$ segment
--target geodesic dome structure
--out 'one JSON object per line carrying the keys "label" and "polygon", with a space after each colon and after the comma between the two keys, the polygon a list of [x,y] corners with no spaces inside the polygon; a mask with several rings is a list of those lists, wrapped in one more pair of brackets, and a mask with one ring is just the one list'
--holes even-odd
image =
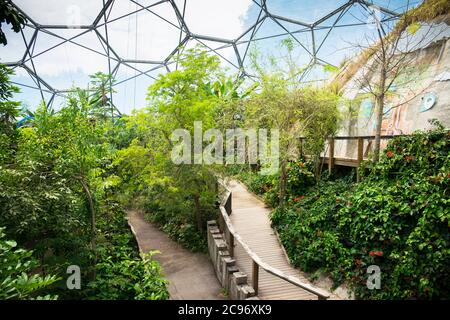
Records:
{"label": "geodesic dome structure", "polygon": [[144,103],[145,89],[159,74],[177,69],[176,56],[187,48],[200,44],[219,57],[224,65],[235,71],[238,77],[252,77],[248,67],[250,46],[255,45],[262,51],[277,56],[279,40],[289,37],[295,42],[298,63],[305,65],[303,73],[299,75],[298,81],[307,82],[324,80],[327,76],[323,66],[336,66],[354,53],[350,43],[364,38],[374,29],[373,25],[376,19],[394,21],[400,14],[421,1],[393,0],[387,1],[345,0],[330,1],[326,0],[305,1],[275,0],[90,0],[71,1],[51,0],[45,2],[29,0],[13,0],[13,5],[29,19],[26,26],[18,35],[6,29],[9,44],[0,50],[1,63],[12,67],[17,71],[13,81],[20,85],[26,101],[44,100],[50,106],[54,105],[76,86],[84,87],[89,80],[88,75],[100,71],[112,74],[115,78],[113,100],[117,110],[127,111],[125,105],[136,107]]}

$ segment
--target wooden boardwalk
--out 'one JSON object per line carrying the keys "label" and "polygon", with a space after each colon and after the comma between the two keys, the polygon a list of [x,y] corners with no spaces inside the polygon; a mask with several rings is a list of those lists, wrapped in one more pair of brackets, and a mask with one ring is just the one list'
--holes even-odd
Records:
{"label": "wooden boardwalk", "polygon": [[[287,275],[294,276],[303,281],[308,282],[306,278],[301,275],[300,271],[294,268],[290,265],[286,256],[271,225],[269,217],[270,209],[263,202],[250,192],[239,182],[233,180],[228,183],[228,187],[232,193],[232,212],[230,218],[236,233],[240,235],[246,245],[266,263],[275,268],[279,269]],[[317,296],[307,291],[277,277],[268,273],[260,268],[259,277],[259,291],[258,295],[259,299],[274,300],[278,299],[287,300],[316,300]],[[237,240],[234,250],[237,267],[248,275],[250,284],[252,284],[252,261]]]}

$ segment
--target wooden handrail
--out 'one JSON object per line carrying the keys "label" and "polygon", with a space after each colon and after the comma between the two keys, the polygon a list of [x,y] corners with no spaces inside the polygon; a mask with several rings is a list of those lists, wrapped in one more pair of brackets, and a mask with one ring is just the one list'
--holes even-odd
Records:
{"label": "wooden handrail", "polygon": [[[361,136],[341,136],[329,137],[326,139],[343,140],[349,140],[368,139],[374,139],[377,137],[374,135],[365,135]],[[380,138],[383,139],[392,139],[398,137],[412,136],[410,135],[412,134],[399,134],[397,135],[381,135]],[[299,138],[297,139],[304,140],[309,139],[306,137],[297,137]],[[450,129],[444,129],[444,131],[450,132]]]}
{"label": "wooden handrail", "polygon": [[[340,140],[349,140],[368,139],[375,139],[375,136],[368,135],[366,136],[342,136],[330,137],[327,139]],[[407,135],[381,135],[380,138],[383,139],[392,139],[396,137],[405,136],[409,136]],[[309,139],[306,137],[300,137],[297,139],[304,140]]]}
{"label": "wooden handrail", "polygon": [[[364,149],[363,151],[364,140],[371,140],[375,139],[375,136],[337,136],[335,137],[328,137],[328,157],[324,156],[319,158],[327,161],[328,165],[328,172],[331,173],[335,165],[344,165],[352,167],[359,167],[361,163],[364,159]],[[339,141],[346,140],[357,140],[357,158],[339,158],[335,157],[335,141]],[[299,137],[300,147],[300,155],[304,156],[308,160],[309,156],[303,154],[303,142],[309,138],[303,137]],[[381,135],[380,138],[382,140],[387,139],[391,139],[396,137],[405,136],[409,135]],[[361,179],[359,172],[357,170],[357,181],[358,183]],[[347,163],[343,164],[343,161]]]}
{"label": "wooden handrail", "polygon": [[[258,255],[251,250],[236,231],[235,231],[229,216],[232,213],[230,205],[229,213],[225,207],[226,202],[227,203],[232,201],[227,198],[232,198],[232,192],[221,182],[219,183],[225,188],[226,192],[225,196],[221,203],[220,207],[221,217],[224,221],[224,225],[227,229],[233,242],[236,240],[240,243],[243,248],[253,261],[253,275],[258,277],[259,271],[257,266],[269,273],[307,291],[318,296],[319,300],[327,300],[331,295],[326,291],[304,282],[297,278],[289,275],[284,274],[281,270],[272,267],[263,261],[261,259]],[[253,283],[255,292],[258,292],[258,279],[253,279]],[[234,249],[230,248],[230,253],[233,257],[231,253]]]}

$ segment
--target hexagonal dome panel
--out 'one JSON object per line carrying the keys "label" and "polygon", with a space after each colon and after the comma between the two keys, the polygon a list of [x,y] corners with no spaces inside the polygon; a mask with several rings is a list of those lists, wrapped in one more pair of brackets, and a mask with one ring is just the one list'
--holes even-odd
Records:
{"label": "hexagonal dome panel", "polygon": [[355,54],[358,50],[345,48],[348,41],[362,38],[371,32],[370,26],[374,20],[369,17],[377,12],[382,19],[396,20],[397,14],[417,5],[420,1],[395,0],[389,1],[347,0],[330,1],[326,0],[304,1],[282,0],[116,0],[51,0],[47,1],[13,0],[13,4],[21,10],[28,18],[27,26],[18,34],[8,30],[8,25],[4,26],[9,45],[0,49],[0,61],[16,68],[17,74],[14,78],[16,83],[23,82],[25,101],[32,101],[32,96],[54,103],[75,86],[85,86],[89,81],[89,75],[100,71],[112,74],[115,78],[114,104],[123,111],[130,111],[130,103],[140,106],[145,105],[146,88],[159,74],[177,69],[176,56],[180,51],[200,44],[212,54],[216,54],[230,74],[250,76],[249,81],[253,81],[249,56],[252,50],[259,50],[263,56],[282,57],[284,48],[279,43],[289,38],[294,46],[292,54],[300,66],[305,66],[304,73],[299,75],[299,81],[320,81],[328,75],[324,70],[324,64],[338,65],[343,59]]}

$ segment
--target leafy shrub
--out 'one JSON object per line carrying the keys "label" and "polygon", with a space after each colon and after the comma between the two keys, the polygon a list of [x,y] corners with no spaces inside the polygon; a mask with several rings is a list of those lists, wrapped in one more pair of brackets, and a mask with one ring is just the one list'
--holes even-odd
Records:
{"label": "leafy shrub", "polygon": [[274,207],[278,204],[279,200],[278,193],[279,195],[279,174],[269,175],[262,175],[262,174],[245,171],[240,174],[238,178],[246,184],[250,191],[262,196],[267,204]]}
{"label": "leafy shrub", "polygon": [[95,281],[89,283],[89,287],[96,293],[88,298],[99,299],[114,300],[118,299],[155,300],[163,300],[169,298],[168,292],[166,288],[166,281],[162,279],[159,264],[150,258],[157,252],[152,252],[148,255],[144,255],[142,260],[138,258],[130,259],[124,259],[124,257],[116,261],[110,256],[103,257],[101,262],[97,264],[97,276]]}
{"label": "leafy shrub", "polygon": [[[206,229],[198,230],[195,220],[195,215],[193,211],[193,205],[192,197],[186,192],[165,192],[161,190],[158,196],[153,194],[157,189],[150,192],[151,196],[147,196],[144,207],[146,214],[146,218],[151,222],[160,227],[170,238],[184,246],[186,248],[194,252],[206,252],[207,244]],[[202,224],[206,226],[206,221],[216,219],[216,209],[212,206],[212,202],[209,195],[205,198],[200,198],[201,205],[203,209],[202,216]]]}
{"label": "leafy shrub", "polygon": [[17,243],[11,240],[5,240],[4,228],[0,228],[0,299],[55,299],[58,297],[53,295],[39,296],[39,293],[45,288],[58,280],[56,276],[52,275],[43,276],[32,272],[38,265],[37,261],[32,257],[33,252],[28,250],[20,249],[16,249]]}
{"label": "leafy shrub", "polygon": [[206,252],[207,242],[203,234],[197,230],[196,226],[190,223],[173,220],[166,223],[162,226],[162,230],[167,233],[170,238],[176,241],[185,247],[194,252]]}
{"label": "leafy shrub", "polygon": [[[33,248],[33,252],[14,249],[16,242],[2,240],[4,231],[0,229],[0,298],[33,298],[39,293],[51,294],[43,298],[51,298],[56,294],[63,299],[113,299],[164,299],[168,296],[165,282],[162,278],[158,262],[147,259],[143,261],[139,256],[137,246],[125,219],[125,214],[121,207],[115,203],[112,193],[120,182],[120,178],[111,172],[111,163],[118,147],[128,144],[134,135],[133,130],[126,131],[123,123],[113,128],[110,120],[104,117],[102,105],[93,105],[88,93],[78,89],[67,99],[66,104],[57,112],[43,105],[36,110],[33,121],[28,128],[15,128],[18,103],[9,101],[17,90],[9,81],[10,72],[0,65],[0,160],[0,225],[4,226],[8,237],[13,238],[24,248]],[[67,265],[78,265],[82,272],[82,290],[67,290],[65,279]],[[62,276],[59,282],[52,276],[40,277],[36,271]],[[93,78],[104,78],[98,74]]]}
{"label": "leafy shrub", "polygon": [[152,260],[152,256],[157,252],[153,252],[148,255],[139,256],[136,241],[130,230],[125,217],[125,213],[120,206],[113,204],[109,204],[108,210],[104,210],[105,213],[99,217],[96,253],[96,262],[93,272],[95,275],[95,279],[90,279],[91,274],[85,274],[87,284],[80,294],[80,298],[116,300],[114,299],[127,300],[145,299],[155,300],[168,299],[167,282],[163,279],[159,262]]}
{"label": "leafy shrub", "polygon": [[[262,196],[267,204],[273,207],[277,206],[279,202],[279,173],[271,175],[256,174],[248,171],[244,171],[238,175],[238,178],[246,184],[250,191]],[[314,175],[311,170],[311,164],[303,161],[296,161],[294,162],[289,162],[287,166],[287,190],[291,201],[306,193],[309,188],[315,184],[315,180]]]}
{"label": "leafy shrub", "polygon": [[[348,235],[350,241],[359,251],[355,258],[360,260],[365,264],[379,264],[384,274],[381,291],[358,290],[359,296],[378,298],[427,298],[448,297],[450,285],[449,277],[450,245],[448,234],[450,215],[449,205],[450,165],[450,134],[441,127],[429,132],[418,132],[410,136],[399,137],[389,143],[380,162],[373,166],[366,166],[364,170],[367,174],[362,183],[357,186],[347,199],[347,205],[339,211],[339,228],[343,234]],[[363,282],[362,271],[354,273],[354,280]],[[383,253],[374,256],[374,252]]]}
{"label": "leafy shrub", "polygon": [[[302,197],[291,199],[290,205],[285,211],[275,210],[272,216],[272,220],[293,263],[306,271],[321,269],[331,274],[337,285],[344,280],[350,282],[357,296],[361,298],[384,299],[421,299],[448,298],[450,285],[450,250],[448,232],[450,216],[449,204],[450,166],[450,134],[440,126],[428,132],[417,132],[410,136],[398,137],[390,141],[379,162],[375,164],[368,162],[360,168],[363,178],[361,183],[353,185],[347,181],[322,182]],[[368,265],[379,265],[382,272],[382,290],[367,290],[366,283]]]}
{"label": "leafy shrub", "polygon": [[312,169],[312,163],[301,160],[299,161],[289,162],[287,168],[287,192],[292,196],[296,196],[301,195],[306,192],[309,187],[314,186],[316,181]]}
{"label": "leafy shrub", "polygon": [[[280,233],[280,237],[292,263],[306,272],[310,272],[320,269],[326,270],[332,272],[337,265],[344,265],[349,263],[344,260],[348,255],[346,245],[346,239],[342,238],[337,228],[338,222],[337,217],[334,213],[341,207],[341,200],[352,187],[351,181],[343,180],[332,182],[320,182],[319,185],[311,189],[303,196],[293,198],[288,207],[284,212],[279,209],[274,210],[271,217],[272,223]],[[337,282],[342,281],[342,275],[338,272],[333,272],[333,277]]]}

